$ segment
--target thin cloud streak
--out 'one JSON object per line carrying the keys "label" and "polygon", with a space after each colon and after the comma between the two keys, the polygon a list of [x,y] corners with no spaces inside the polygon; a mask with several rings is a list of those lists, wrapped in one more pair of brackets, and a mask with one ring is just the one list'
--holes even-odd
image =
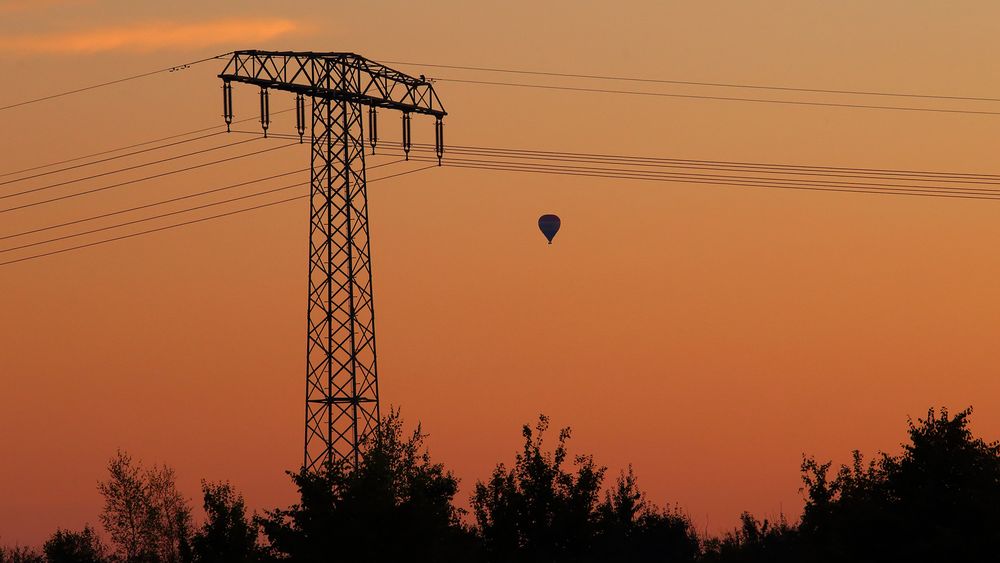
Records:
{"label": "thin cloud streak", "polygon": [[111,51],[147,52],[158,50],[198,49],[217,45],[268,40],[301,29],[293,20],[274,18],[241,18],[192,23],[156,22],[61,33],[26,34],[0,37],[0,51],[23,53],[58,54],[87,54]]}

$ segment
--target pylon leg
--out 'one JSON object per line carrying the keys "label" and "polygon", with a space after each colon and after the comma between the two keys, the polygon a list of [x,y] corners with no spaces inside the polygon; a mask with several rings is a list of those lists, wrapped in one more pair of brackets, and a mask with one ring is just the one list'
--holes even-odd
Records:
{"label": "pylon leg", "polygon": [[359,104],[313,97],[311,153],[312,157],[310,219],[309,285],[304,469],[312,471],[334,462],[343,462],[356,467],[360,459],[359,446],[378,432],[379,410],[375,342],[375,331],[362,122],[362,108]]}

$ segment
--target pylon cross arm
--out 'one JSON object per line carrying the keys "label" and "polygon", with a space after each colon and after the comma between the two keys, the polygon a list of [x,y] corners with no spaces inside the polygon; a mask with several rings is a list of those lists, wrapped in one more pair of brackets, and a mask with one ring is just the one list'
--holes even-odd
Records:
{"label": "pylon cross arm", "polygon": [[447,114],[431,83],[423,77],[413,77],[361,56],[353,53],[315,52],[291,52],[245,50],[234,52],[219,77],[226,82],[240,82],[257,85],[262,88],[288,91],[309,96],[396,110],[408,113],[426,114],[441,118]]}

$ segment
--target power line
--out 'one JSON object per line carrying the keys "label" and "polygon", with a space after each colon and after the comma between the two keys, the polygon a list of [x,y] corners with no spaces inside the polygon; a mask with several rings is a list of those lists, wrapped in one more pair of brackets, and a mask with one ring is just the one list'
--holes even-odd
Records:
{"label": "power line", "polygon": [[805,106],[904,111],[955,114],[984,115],[1000,115],[1000,111],[948,109],[942,108],[925,108],[905,106],[892,106],[828,102],[819,102],[795,100],[778,100],[754,98],[687,94],[608,89],[507,82],[436,77],[435,80],[457,83],[553,90],[562,91],[615,94],[640,96],[729,101]]}
{"label": "power line", "polygon": [[[763,163],[739,161],[705,160],[596,153],[587,153],[517,148],[462,145],[449,145],[449,152],[460,150],[473,150],[517,154],[552,156],[568,156],[627,161],[688,164],[715,165],[726,167],[745,167],[775,170],[791,170],[811,173],[842,172],[848,175],[871,175],[891,177],[926,177],[936,179],[962,178],[949,181],[961,182],[971,179],[991,180],[980,183],[1000,182],[1000,174],[926,171],[899,169],[844,167],[817,165],[800,165],[781,163]],[[432,147],[433,145],[421,143],[412,143],[420,147]]]}
{"label": "power line", "polygon": [[1000,98],[988,97],[924,94],[863,90],[847,90],[795,87],[739,83],[712,82],[602,75],[568,73],[548,71],[536,71],[516,69],[406,62],[400,61],[383,61],[388,64],[398,64],[425,67],[525,75],[632,82],[643,83],[701,86],[779,91],[848,95],[859,95],[964,101],[1000,102]]}
{"label": "power line", "polygon": [[[918,182],[943,182],[959,184],[984,185],[1000,185],[1000,176],[990,179],[976,180],[948,175],[931,175],[920,173],[877,172],[872,170],[844,171],[830,171],[814,168],[750,163],[738,164],[719,162],[670,159],[656,159],[641,157],[606,157],[584,153],[567,153],[527,151],[504,149],[466,148],[452,148],[448,153],[464,156],[498,157],[548,161],[597,163],[671,169],[696,170],[708,170],[726,172],[750,172],[764,174],[817,177],[895,180]],[[428,151],[432,150],[429,146],[421,145],[414,150]]]}
{"label": "power line", "polygon": [[214,189],[173,198],[152,203],[78,219],[1,236],[0,240],[4,240],[28,235],[100,219],[170,203],[249,185],[294,174],[308,171],[308,169],[302,169],[233,184]]}
{"label": "power line", "polygon": [[4,262],[0,262],[0,266],[4,266],[12,264],[86,248],[157,232],[194,224],[233,215],[244,212],[272,206],[301,199],[307,196],[297,196],[291,198],[254,206],[247,208],[225,213],[166,226],[130,234],[124,235],[67,248],[34,255]]}
{"label": "power line", "polygon": [[[88,176],[72,179],[11,193],[0,195],[0,199],[5,199],[46,190],[71,184],[138,169],[215,151],[251,142],[258,139],[251,138],[186,153],[165,158],[102,172]],[[0,182],[0,186],[18,181],[16,180],[5,182]]]}
{"label": "power line", "polygon": [[224,204],[278,192],[308,185],[301,182],[296,183],[254,193],[182,209],[102,227],[55,237],[3,249],[0,249],[0,254],[24,249],[105,231],[155,220],[197,210],[213,207]]}
{"label": "power line", "polygon": [[[750,170],[775,174],[796,174],[812,176],[901,179],[916,181],[944,181],[958,183],[989,185],[1000,185],[1000,174],[872,168],[845,167],[738,161],[706,160],[615,154],[560,151],[505,147],[464,145],[448,145],[447,154],[495,154],[518,158],[547,160],[582,159],[612,163],[636,163],[643,166],[650,164],[671,168],[707,168],[723,170],[744,171]],[[416,150],[430,151],[435,145],[424,143],[412,143]],[[390,144],[388,150],[395,150]],[[281,134],[271,134],[277,138]]]}
{"label": "power line", "polygon": [[[729,179],[723,175],[715,179],[664,175],[629,171],[628,170],[612,171],[592,170],[584,167],[560,167],[554,166],[480,162],[449,159],[444,161],[443,166],[485,170],[536,173],[552,175],[575,176],[600,178],[640,180],[763,188],[874,194],[883,195],[898,195],[980,200],[1000,200],[1000,194],[983,194],[931,189],[921,190],[901,190],[893,188],[850,187],[818,186],[803,182],[782,184],[765,179],[751,180]],[[436,158],[413,156],[413,160],[421,162],[436,162]]]}
{"label": "power line", "polygon": [[[891,185],[847,182],[820,184],[804,180],[793,181],[762,177],[744,177],[721,175],[697,175],[616,169],[570,166],[563,166],[497,161],[462,159],[446,159],[445,165],[457,167],[490,170],[524,172],[617,179],[628,179],[769,188],[860,193],[872,193],[884,195],[903,195],[965,199],[1000,199],[1000,190],[974,190],[936,186],[895,187]],[[412,159],[423,162],[432,162],[437,159],[416,155]]]}
{"label": "power line", "polygon": [[217,60],[232,53],[228,52],[222,54],[169,67],[120,78],[101,83],[43,96],[3,106],[0,106],[0,111],[6,110],[48,100],[125,82],[142,78],[162,73],[180,71],[195,65],[214,60]]}
{"label": "power line", "polygon": [[1000,195],[1000,189],[981,189],[945,186],[929,186],[902,184],[862,182],[835,182],[820,180],[805,180],[748,176],[700,174],[599,167],[561,166],[546,164],[524,163],[485,159],[452,159],[453,162],[510,166],[530,168],[541,167],[579,171],[615,174],[619,173],[640,175],[668,179],[677,179],[683,181],[705,179],[720,179],[751,182],[764,182],[777,185],[797,185],[805,183],[821,186],[857,188],[874,188],[883,190],[937,193],[963,193],[985,195]]}
{"label": "power line", "polygon": [[[724,182],[728,185],[760,185],[766,187],[799,186],[808,186],[812,188],[828,187],[834,189],[844,189],[859,190],[868,189],[877,190],[881,193],[910,195],[941,194],[1000,196],[1000,190],[976,190],[929,186],[902,186],[894,184],[882,184],[841,182],[818,183],[814,181],[723,175],[702,175],[635,170],[616,168],[603,168],[527,163],[514,163],[503,161],[467,159],[449,159],[450,164],[468,167],[481,166],[505,170],[531,172],[554,172],[599,177],[672,181],[696,183],[715,183]],[[427,157],[418,157],[414,159],[429,161]]]}
{"label": "power line", "polygon": [[[0,173],[0,178],[50,167],[113,153],[173,139],[192,135],[214,130],[221,129],[224,125],[216,125],[207,127],[131,144],[71,158],[47,163],[9,172]],[[238,120],[232,123],[242,123],[259,119],[258,117],[251,117]],[[270,115],[275,115],[294,111],[295,108],[291,108],[274,112]],[[124,155],[120,155],[113,158],[120,158]]]}
{"label": "power line", "polygon": [[184,140],[176,141],[161,145],[146,148],[123,154],[65,167],[1,182],[0,186],[15,183],[72,170],[103,163],[118,159],[154,151],[193,142],[218,135],[225,132],[219,131]]}
{"label": "power line", "polygon": [[[734,181],[678,180],[621,171],[617,172],[572,170],[541,166],[529,167],[522,164],[485,164],[445,161],[445,166],[483,170],[537,173],[555,175],[641,180],[668,181],[679,181],[690,183],[783,189],[888,195],[917,195],[927,197],[945,197],[982,200],[991,200],[1000,199],[1000,193],[995,197],[931,194],[864,189],[820,187],[805,185],[768,185]],[[308,194],[298,196],[170,225],[114,237],[76,246],[28,256],[0,263],[2,266],[91,247],[116,241],[220,218],[305,198]],[[412,160],[432,163],[424,167],[370,180],[375,182],[436,167],[435,159],[416,155]],[[142,220],[122,224],[117,227],[136,223]],[[199,209],[208,206],[199,206],[186,211]],[[61,237],[50,242],[70,237]],[[232,200],[245,199],[246,196]],[[276,190],[258,194],[271,193]]]}
{"label": "power line", "polygon": [[221,125],[217,125],[182,133],[145,141],[110,149],[62,160],[34,166],[18,170],[0,173],[0,177],[5,177],[68,163],[117,152],[168,140],[221,128]]}
{"label": "power line", "polygon": [[[310,170],[306,168],[282,173],[237,183],[155,202],[60,223],[1,236],[0,240],[10,239],[73,225],[110,217],[127,213],[159,206],[236,188],[259,183],[308,171]],[[390,162],[371,166],[367,169],[372,170],[398,163],[403,160],[397,160]],[[0,250],[1,253],[8,250]]]}
{"label": "power line", "polygon": [[[674,158],[529,149],[491,146],[450,145],[446,154],[487,159],[506,158],[533,161],[542,161],[639,167],[656,174],[681,174],[654,170],[658,168],[720,172],[729,173],[725,178],[741,178],[730,174],[738,172],[747,172],[757,174],[807,177],[811,183],[857,187],[893,187],[923,190],[980,193],[993,193],[991,189],[940,184],[958,184],[978,186],[1000,186],[1000,175],[934,171],[844,167],[710,160],[682,159]],[[413,150],[427,152],[434,151],[434,144],[413,143]],[[902,181],[938,184],[934,185],[917,184],[869,183],[868,180]],[[753,180],[773,180],[779,184],[790,180],[765,176],[754,176]],[[864,180],[863,182],[828,181],[818,178],[842,178]],[[276,138],[298,138],[293,135],[281,133],[269,133]],[[390,144],[382,150],[399,151],[398,147]],[[695,178],[705,175],[690,173],[685,176]]]}
{"label": "power line", "polygon": [[77,197],[107,190],[148,180],[171,175],[252,156],[269,152],[297,145],[299,143],[291,143],[248,153],[237,155],[179,169],[169,171],[96,188],[80,192],[76,192],[48,199],[12,207],[0,209],[0,214]]}
{"label": "power line", "polygon": [[[309,194],[289,198],[201,218],[120,236],[113,237],[75,246],[19,258],[0,263],[0,267],[53,255],[65,253],[135,237],[194,224],[217,219],[307,198]],[[368,183],[372,183],[422,171],[437,167],[436,164],[387,176],[369,180]]]}

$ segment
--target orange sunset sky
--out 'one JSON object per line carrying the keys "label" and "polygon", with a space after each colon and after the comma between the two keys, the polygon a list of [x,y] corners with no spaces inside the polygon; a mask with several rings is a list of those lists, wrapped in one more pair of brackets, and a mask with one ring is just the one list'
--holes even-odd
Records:
{"label": "orange sunset sky", "polygon": [[[801,507],[798,469],[803,453],[843,463],[853,450],[897,452],[909,417],[923,416],[930,406],[975,407],[974,430],[989,441],[1000,437],[1000,202],[798,191],[525,174],[443,167],[374,183],[369,189],[381,398],[428,431],[431,453],[462,478],[461,499],[519,446],[519,426],[546,412],[556,426],[573,426],[573,451],[591,453],[614,474],[631,463],[652,500],[681,506],[701,530],[718,533],[734,525],[740,512],[796,518]],[[0,268],[0,543],[39,543],[55,528],[96,524],[102,502],[95,487],[115,449],[176,467],[182,489],[198,504],[198,480],[230,479],[256,509],[287,505],[295,493],[285,472],[302,459],[308,204],[302,201]],[[377,60],[828,89],[997,97],[1000,3],[985,1],[841,1],[429,2],[33,0],[0,0],[0,106],[240,49],[352,51]],[[445,141],[456,144],[769,163],[999,173],[1000,115],[873,110],[512,88],[441,81],[434,85],[447,110]],[[219,61],[0,112],[0,173],[220,124]],[[0,214],[0,236],[308,166],[304,144],[102,193]],[[1000,111],[1000,103],[884,98],[511,76],[393,63],[413,75],[757,98]],[[564,225],[553,245],[546,245],[534,222],[543,213],[559,213]],[[257,91],[235,86],[236,119],[256,117]],[[216,151],[202,161],[288,143],[270,138]],[[181,146],[171,155],[252,137],[235,133]],[[0,195],[77,176],[82,172],[0,186]],[[398,117],[387,112],[379,119],[383,139],[399,140]],[[414,117],[414,141],[433,142],[433,121]],[[109,183],[110,179],[50,189],[52,196]],[[399,162],[368,174],[373,178],[421,166]],[[272,93],[272,111],[293,107],[290,93]],[[289,113],[274,116],[273,131],[293,131]],[[34,200],[19,196],[0,199],[1,208]],[[0,252],[0,262],[37,251]],[[369,167],[395,158],[376,154]]]}

